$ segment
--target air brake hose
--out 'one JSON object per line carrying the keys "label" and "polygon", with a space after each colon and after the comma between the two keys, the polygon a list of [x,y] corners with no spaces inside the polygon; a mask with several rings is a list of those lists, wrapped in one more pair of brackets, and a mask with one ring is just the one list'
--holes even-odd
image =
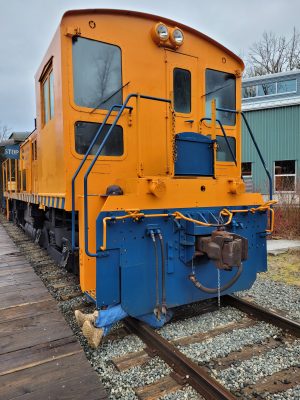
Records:
{"label": "air brake hose", "polygon": [[154,233],[152,231],[151,233],[151,238],[153,242],[154,246],[155,254],[155,259],[156,269],[155,267],[156,275],[156,304],[155,311],[159,310],[160,306],[159,301],[159,269],[158,256],[158,252],[157,245]]}
{"label": "air brake hose", "polygon": [[[217,288],[208,288],[201,284],[196,277],[195,274],[190,274],[189,277],[190,280],[194,283],[195,287],[205,292],[210,294],[214,294],[218,293],[219,289]],[[228,282],[224,285],[220,287],[220,292],[222,292],[228,289],[229,288],[237,281],[241,274],[243,270],[242,263],[241,265],[236,268],[238,268],[237,272],[229,282]]]}
{"label": "air brake hose", "polygon": [[165,314],[166,312],[166,297],[165,278],[165,259],[164,242],[163,237],[161,233],[159,233],[158,236],[160,241],[161,253],[162,271],[162,313]]}

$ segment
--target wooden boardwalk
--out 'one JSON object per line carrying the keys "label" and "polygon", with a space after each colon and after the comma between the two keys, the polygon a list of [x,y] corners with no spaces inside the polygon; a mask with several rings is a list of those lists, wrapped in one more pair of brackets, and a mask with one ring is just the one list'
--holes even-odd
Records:
{"label": "wooden boardwalk", "polygon": [[13,242],[0,223],[0,399],[37,400],[47,399],[56,400],[75,400],[80,399],[97,400],[106,399],[107,395],[97,375],[87,360],[83,351],[59,310],[57,304]]}

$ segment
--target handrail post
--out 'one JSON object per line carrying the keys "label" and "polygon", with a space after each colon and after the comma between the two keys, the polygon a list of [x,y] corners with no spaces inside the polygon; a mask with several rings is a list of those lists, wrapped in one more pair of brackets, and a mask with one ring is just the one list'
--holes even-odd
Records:
{"label": "handrail post", "polygon": [[217,121],[220,127],[224,137],[227,145],[231,154],[231,156],[234,162],[237,167],[237,163],[235,155],[233,153],[232,149],[228,140],[228,138],[224,128],[220,120],[217,119],[216,121]]}
{"label": "handrail post", "polygon": [[15,192],[18,192],[18,163],[16,158],[15,161]]}
{"label": "handrail post", "polygon": [[[266,173],[269,180],[269,200],[271,201],[273,197],[273,184],[272,177],[269,171],[266,166],[265,162],[254,136],[247,119],[243,112],[241,110],[241,114],[244,121],[247,127],[249,133],[256,149],[258,154]],[[270,213],[270,221],[271,231],[273,225],[274,219],[273,221],[274,215],[274,211]],[[268,233],[265,234],[269,235],[273,232],[272,231]],[[270,208],[272,208],[272,205],[270,205]]]}
{"label": "handrail post", "polygon": [[214,98],[211,103],[211,137],[214,142],[213,143],[213,176],[215,180],[216,178],[216,169],[217,153],[216,126],[216,101]]}
{"label": "handrail post", "polygon": [[23,192],[23,163],[22,156],[20,156],[20,192]]}
{"label": "handrail post", "polygon": [[125,101],[119,110],[116,116],[114,121],[105,136],[97,151],[84,176],[84,232],[85,252],[88,256],[93,257],[97,257],[97,253],[90,253],[88,246],[88,200],[87,196],[88,190],[88,177],[103,148],[113,129],[116,125],[128,102],[132,97],[137,97],[137,94],[131,94],[127,96]]}
{"label": "handrail post", "polygon": [[258,154],[266,173],[269,180],[269,200],[272,200],[273,196],[273,186],[272,177],[269,171],[266,166],[265,161],[261,153],[259,148],[252,131],[248,122],[243,112],[241,110],[241,114],[244,121],[247,127],[247,128]]}
{"label": "handrail post", "polygon": [[140,98],[139,94],[137,94],[136,101],[136,127],[137,147],[137,151],[138,167],[137,165],[138,175],[140,177],[142,177],[143,171],[142,173],[141,155],[141,138],[139,137],[140,131],[139,126],[140,128]]}
{"label": "handrail post", "polygon": [[11,159],[9,159],[9,193],[11,197],[12,187],[12,170],[11,163]]}
{"label": "handrail post", "polygon": [[214,141],[216,138],[216,101],[214,98],[211,103],[211,123],[212,121],[211,130],[212,130],[211,137]]}
{"label": "handrail post", "polygon": [[111,106],[106,115],[98,130],[95,135],[86,153],[79,166],[75,172],[72,178],[72,189],[71,193],[72,201],[72,221],[71,225],[72,225],[71,231],[72,245],[72,251],[73,253],[76,248],[75,243],[75,181],[78,175],[87,159],[88,155],[89,156],[92,149],[99,137],[106,123],[112,112],[115,108],[120,108],[123,106],[121,105],[115,105]]}
{"label": "handrail post", "polygon": [[222,108],[217,108],[218,111],[229,112],[237,114],[241,114],[251,138],[263,166],[268,178],[269,182],[269,199],[272,200],[273,194],[273,188],[272,177],[269,171],[266,166],[265,161],[261,153],[255,138],[249,124],[247,119],[243,111],[239,111],[230,109]]}
{"label": "handrail post", "polygon": [[[230,152],[232,159],[235,163],[236,166],[237,164],[237,162],[232,150],[232,149],[229,143],[227,135],[223,126],[220,120],[218,119],[216,119],[216,121],[219,125],[220,127],[225,140],[228,148]],[[200,119],[200,122],[205,121],[212,121],[212,118],[207,117]]]}

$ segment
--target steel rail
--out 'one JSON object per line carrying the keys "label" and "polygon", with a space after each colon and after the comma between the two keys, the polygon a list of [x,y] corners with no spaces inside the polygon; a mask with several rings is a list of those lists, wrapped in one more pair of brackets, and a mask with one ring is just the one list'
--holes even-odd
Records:
{"label": "steel rail", "polygon": [[229,305],[235,307],[251,316],[253,316],[257,319],[264,321],[277,326],[282,329],[299,338],[300,336],[300,323],[280,315],[273,311],[264,308],[258,305],[245,300],[233,295],[226,295],[222,297],[222,301],[223,305]]}
{"label": "steel rail", "polygon": [[200,394],[208,400],[236,400],[237,398],[206,372],[205,369],[196,364],[183,354],[173,345],[157,333],[150,327],[141,321],[131,318],[127,318],[125,321],[127,328],[132,332],[136,334],[146,343],[149,348],[154,350],[180,377],[182,377],[184,382],[188,383]]}

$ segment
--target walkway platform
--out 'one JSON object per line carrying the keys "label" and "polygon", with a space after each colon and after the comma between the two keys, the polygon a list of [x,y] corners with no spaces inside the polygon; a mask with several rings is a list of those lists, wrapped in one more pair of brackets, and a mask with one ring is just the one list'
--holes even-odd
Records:
{"label": "walkway platform", "polygon": [[300,248],[300,240],[267,240],[267,250],[268,254],[272,255],[276,255],[287,252],[289,250],[299,250]]}
{"label": "walkway platform", "polygon": [[85,354],[69,326],[60,312],[55,301],[34,271],[0,224],[0,396],[1,400],[15,399],[22,400],[39,400],[43,399],[58,400],[80,400],[84,399],[95,400],[107,399],[107,395],[97,375],[86,358]]}

